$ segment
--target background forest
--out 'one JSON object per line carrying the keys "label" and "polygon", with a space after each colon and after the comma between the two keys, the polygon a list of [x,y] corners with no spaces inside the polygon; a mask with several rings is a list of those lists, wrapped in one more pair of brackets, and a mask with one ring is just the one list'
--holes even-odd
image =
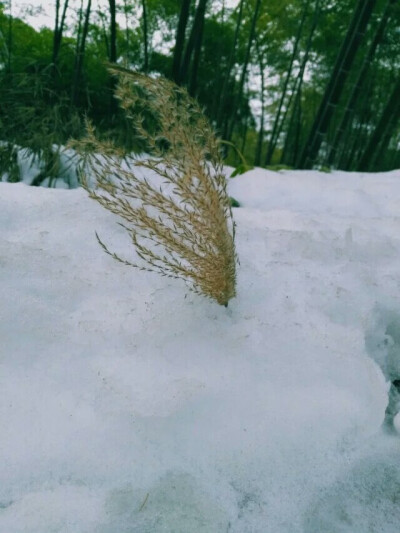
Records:
{"label": "background forest", "polygon": [[55,14],[54,26],[37,31],[26,22],[32,13],[27,6],[15,16],[15,7],[11,1],[0,3],[0,138],[3,142],[0,153],[0,171],[8,171],[8,181],[18,181],[16,146],[26,148],[43,159],[46,169],[34,179],[37,186],[49,174],[57,174],[58,160],[52,145],[65,145],[69,138],[83,135],[85,116],[92,120],[100,134],[127,149],[138,151],[145,149],[128,126],[113,96],[115,81],[107,72],[107,63],[113,62],[155,76],[162,75],[188,88],[189,93],[197,98],[225,144],[227,163],[242,165],[254,165],[268,167],[316,168],[367,171],[382,171],[400,167],[400,1],[391,0],[128,0],[99,3],[91,0],[54,0]]}

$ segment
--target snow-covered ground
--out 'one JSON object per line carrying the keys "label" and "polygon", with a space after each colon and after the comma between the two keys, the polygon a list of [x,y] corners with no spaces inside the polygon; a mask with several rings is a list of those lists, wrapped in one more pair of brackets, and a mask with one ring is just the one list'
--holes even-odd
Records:
{"label": "snow-covered ground", "polygon": [[237,225],[238,295],[226,309],[189,292],[182,283],[123,266],[105,254],[95,240],[95,230],[115,250],[129,256],[132,248],[111,214],[89,199],[85,191],[38,188],[0,182],[0,533],[398,533],[400,520],[400,438],[384,434],[381,429],[390,386],[377,362],[388,374],[387,355],[400,356],[400,171],[381,174],[320,173],[313,171],[275,173],[257,169],[229,181],[230,192],[243,206],[233,211]]}

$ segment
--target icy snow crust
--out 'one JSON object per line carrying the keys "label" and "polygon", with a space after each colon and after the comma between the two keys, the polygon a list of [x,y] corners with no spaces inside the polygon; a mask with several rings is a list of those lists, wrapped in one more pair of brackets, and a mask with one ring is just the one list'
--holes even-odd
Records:
{"label": "icy snow crust", "polygon": [[257,169],[230,181],[230,192],[243,206],[235,211],[239,258],[237,298],[226,309],[188,292],[184,284],[125,267],[104,254],[95,240],[95,231],[118,252],[133,257],[129,240],[115,219],[80,190],[54,190],[0,182],[0,427],[0,533],[398,533],[400,520],[400,438],[385,436],[380,428],[387,402],[388,382],[399,369],[395,354],[400,352],[400,171],[376,175],[340,173],[296,172],[274,173]]}

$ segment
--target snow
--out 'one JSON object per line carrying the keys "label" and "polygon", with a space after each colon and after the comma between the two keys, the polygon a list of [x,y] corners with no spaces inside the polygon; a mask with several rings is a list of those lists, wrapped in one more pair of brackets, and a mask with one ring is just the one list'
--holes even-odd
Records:
{"label": "snow", "polygon": [[114,249],[129,258],[133,252],[114,216],[89,199],[84,189],[52,189],[0,182],[0,391],[0,533],[397,533],[400,519],[400,440],[381,431],[391,381],[399,370],[400,344],[400,214],[400,170],[382,174],[304,171],[273,172],[257,169],[229,181],[229,191],[243,206],[233,211],[237,225],[238,295],[226,309],[189,292],[182,283],[123,266],[105,254],[96,242],[95,231]]}

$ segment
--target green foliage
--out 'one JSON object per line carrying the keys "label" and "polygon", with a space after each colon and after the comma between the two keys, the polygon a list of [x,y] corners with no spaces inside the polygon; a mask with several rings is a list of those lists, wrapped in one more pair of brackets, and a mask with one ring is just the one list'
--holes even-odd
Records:
{"label": "green foliage", "polygon": [[230,176],[232,178],[239,175],[243,174],[254,168],[253,166],[243,164],[239,164],[233,171]]}
{"label": "green foliage", "polygon": [[321,172],[327,173],[331,173],[332,169],[330,167],[324,166],[323,165],[318,167],[317,166],[317,170],[319,170]]}
{"label": "green foliage", "polygon": [[16,146],[10,143],[5,143],[0,146],[0,182],[4,174],[6,174],[6,181],[13,183],[19,182],[21,179],[20,174],[20,170],[18,164],[18,152]]}
{"label": "green foliage", "polygon": [[[82,130],[81,120],[76,112],[71,108],[67,99],[49,89],[48,72],[29,72],[24,74],[12,75],[3,74],[0,87],[0,139],[7,139],[7,146],[19,146],[26,149],[36,158],[42,161],[45,169],[34,180],[34,184],[39,185],[46,177],[53,178],[59,175],[58,158],[52,146],[65,144],[70,135],[79,135]],[[10,165],[7,170],[14,181],[18,180],[12,156],[9,160]]]}
{"label": "green foliage", "polygon": [[293,167],[283,164],[277,164],[275,165],[267,165],[265,168],[272,171],[278,172],[282,170],[293,170]]}
{"label": "green foliage", "polygon": [[[245,78],[243,94],[238,93],[256,0],[244,0],[242,17],[235,48],[234,41],[240,9],[220,0],[215,2],[208,2],[196,82],[192,91],[220,136],[240,148],[244,161],[232,147],[226,150],[226,163],[235,167],[237,173],[246,172],[255,160],[265,162],[272,126],[285,85],[285,81],[293,50],[297,49],[281,113],[284,118],[276,143],[269,143],[275,149],[269,162],[295,166],[312,126],[344,36],[347,31],[355,4],[354,0],[331,1],[325,0],[271,0],[264,2],[256,26],[256,33]],[[114,105],[112,94],[113,83],[106,67],[110,35],[108,10],[92,11],[79,83],[72,99],[77,46],[79,10],[73,18],[71,5],[67,14],[68,27],[64,32],[56,66],[51,66],[54,30],[47,28],[37,31],[15,16],[10,22],[7,3],[0,3],[0,140],[17,142],[37,153],[51,153],[48,148],[55,143],[65,143],[69,137],[77,137],[82,130],[83,117],[89,117],[101,138],[111,138],[121,148],[138,151],[146,147],[133,136],[125,116]],[[348,168],[355,168],[359,157],[384,110],[399,71],[400,43],[398,36],[400,9],[398,2],[394,2],[393,9],[382,39],[368,68],[368,75],[352,112],[352,121],[338,151]],[[149,72],[156,76],[171,77],[176,32],[182,3],[178,0],[146,0],[149,41]],[[118,62],[140,71],[144,62],[144,38],[141,0],[120,1],[117,34]],[[325,139],[327,145],[333,143],[346,105],[387,2],[383,0],[377,0],[373,15],[362,42]],[[398,118],[396,123],[375,161],[383,169],[392,168],[397,162],[395,134],[398,130]],[[254,156],[259,153],[258,132],[260,101],[260,56],[264,64],[264,131],[261,137],[261,160]],[[186,52],[197,3],[192,1],[186,33],[186,40],[182,52]],[[321,150],[315,165],[332,165],[326,158],[330,150]],[[302,62],[308,59],[300,87],[297,79]],[[305,6],[307,6],[303,29],[295,46]],[[138,109],[149,126],[152,120],[147,111]],[[257,120],[252,116],[257,107]],[[189,77],[193,69],[192,56]]]}
{"label": "green foliage", "polygon": [[240,159],[240,163],[235,165],[235,167],[230,177],[235,177],[235,176],[243,174],[248,171],[253,169],[254,167],[248,163],[244,156],[234,143],[226,140],[220,140],[220,145],[227,146],[233,149],[236,155]]}

